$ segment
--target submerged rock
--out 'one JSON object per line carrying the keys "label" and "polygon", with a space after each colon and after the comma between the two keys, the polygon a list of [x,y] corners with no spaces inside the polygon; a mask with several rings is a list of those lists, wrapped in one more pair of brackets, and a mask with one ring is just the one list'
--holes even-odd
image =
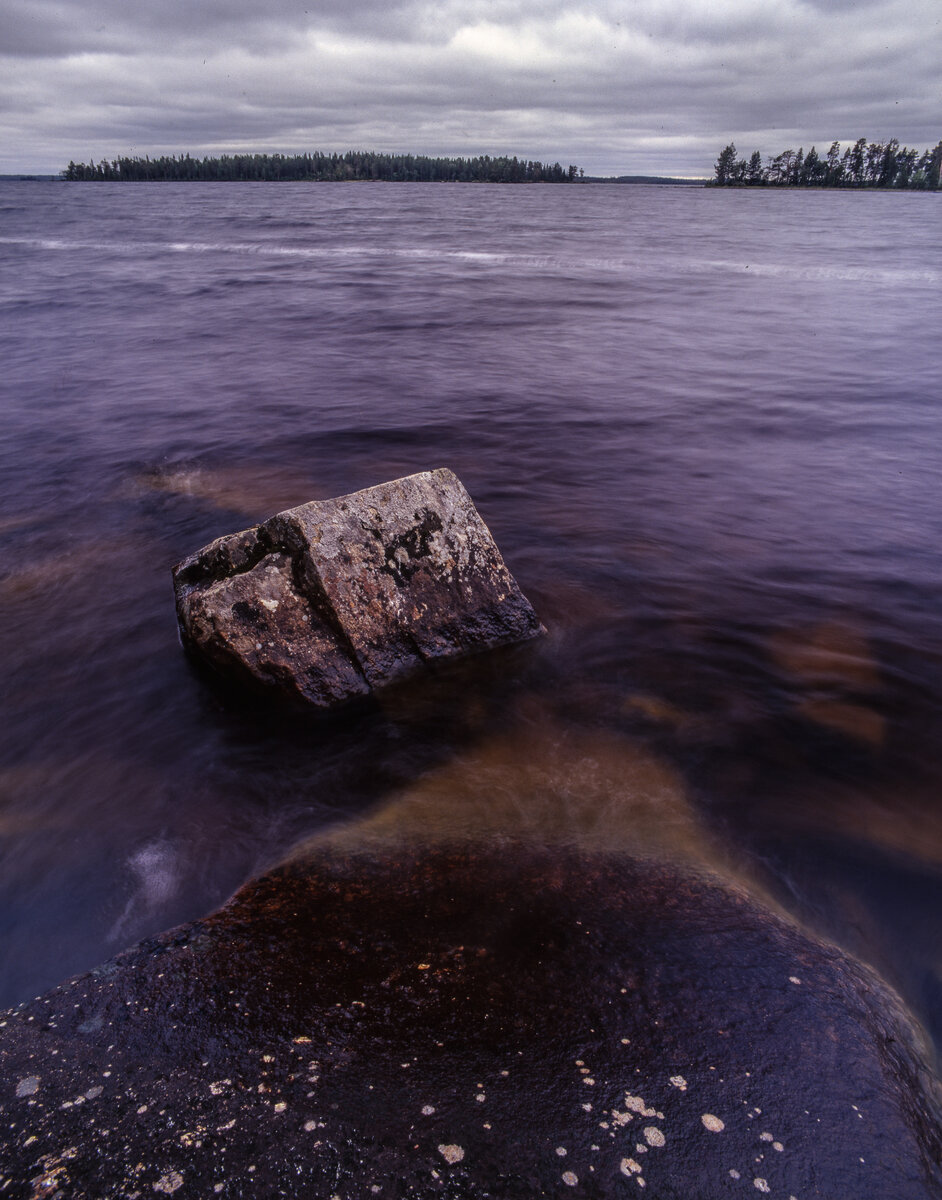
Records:
{"label": "submerged rock", "polygon": [[178,618],[184,642],[216,668],[243,681],[259,684],[320,708],[367,694],[412,672],[423,663],[523,641],[542,632],[542,626],[511,575],[464,487],[451,471],[438,468],[334,499],[311,502],[278,514],[249,530],[222,537],[176,566],[173,573]]}
{"label": "submerged rock", "polygon": [[779,919],[737,890],[680,869],[612,854],[481,844],[393,847],[382,856],[321,850],[251,883],[216,915],[155,939],[0,1019],[0,1188],[5,1196],[143,1196],[179,1190],[180,1196],[489,1198],[654,1196],[661,1200],[764,1194],[785,1198],[922,1200],[941,1195],[937,1084],[923,1064],[914,1029],[896,997],[865,968]]}

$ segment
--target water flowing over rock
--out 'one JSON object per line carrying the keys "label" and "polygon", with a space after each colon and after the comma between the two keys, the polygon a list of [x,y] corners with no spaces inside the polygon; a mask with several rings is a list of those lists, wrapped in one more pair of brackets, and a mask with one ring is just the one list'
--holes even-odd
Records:
{"label": "water flowing over rock", "polygon": [[925,1067],[916,1029],[893,993],[868,970],[714,878],[622,855],[480,844],[389,847],[383,855],[320,850],[300,857],[247,886],[220,912],[152,940],[0,1018],[0,1191],[15,1200],[39,1196],[146,1196],[179,1190],[181,1196],[390,1197],[515,1200],[552,1195],[708,1200],[759,1193],[786,1198],[929,1200],[941,1195],[938,1083]]}
{"label": "water flowing over rock", "polygon": [[173,573],[178,619],[185,644],[223,673],[321,708],[363,695],[408,675],[424,663],[519,642],[540,634],[543,628],[507,568],[490,533],[460,481],[446,468],[417,474],[331,500],[313,501],[280,513],[253,528],[220,538],[176,566]]}

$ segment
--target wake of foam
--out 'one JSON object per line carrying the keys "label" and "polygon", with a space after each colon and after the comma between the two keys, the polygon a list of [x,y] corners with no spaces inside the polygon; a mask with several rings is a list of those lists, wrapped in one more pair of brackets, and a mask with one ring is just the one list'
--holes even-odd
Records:
{"label": "wake of foam", "polygon": [[434,263],[458,263],[570,275],[589,271],[622,275],[717,274],[726,273],[825,282],[841,281],[896,286],[937,286],[942,280],[942,272],[928,269],[912,270],[849,265],[845,266],[683,258],[666,255],[587,257],[429,247],[402,247],[371,245],[307,246],[267,242],[184,241],[108,242],[46,238],[0,237],[0,244],[19,245],[55,252],[100,251],[131,257],[162,254],[216,254],[240,257],[265,257],[313,261],[400,260]]}

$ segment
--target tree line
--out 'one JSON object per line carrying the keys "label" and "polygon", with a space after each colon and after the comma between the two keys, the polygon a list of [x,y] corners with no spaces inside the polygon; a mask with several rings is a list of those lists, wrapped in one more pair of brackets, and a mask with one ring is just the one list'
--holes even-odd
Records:
{"label": "tree line", "polygon": [[894,138],[885,143],[873,142],[861,138],[841,151],[841,142],[834,141],[825,155],[820,155],[813,145],[806,155],[802,148],[786,150],[763,161],[761,153],[756,149],[749,159],[739,158],[735,145],[731,143],[722,150],[715,164],[714,186],[777,186],[920,189],[934,190],[939,188],[942,163],[942,140],[931,150],[919,151],[903,146]]}
{"label": "tree line", "polygon": [[451,158],[350,151],[343,154],[315,152],[295,155],[273,154],[240,154],[195,158],[189,155],[150,157],[124,157],[85,164],[70,162],[61,177],[70,181],[318,181],[375,180],[399,182],[490,182],[495,183],[572,182],[580,172],[575,165],[546,164],[515,157],[485,155],[472,158]]}

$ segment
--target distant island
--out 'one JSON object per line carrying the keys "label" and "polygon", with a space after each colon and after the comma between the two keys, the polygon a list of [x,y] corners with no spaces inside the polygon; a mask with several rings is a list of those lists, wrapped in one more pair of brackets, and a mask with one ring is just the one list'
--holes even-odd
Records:
{"label": "distant island", "polygon": [[295,155],[271,154],[239,154],[197,158],[189,156],[125,157],[86,164],[71,162],[61,175],[66,181],[347,181],[537,183],[569,183],[585,174],[574,165],[547,164],[515,157],[485,155],[472,158],[449,158],[378,153],[370,151],[350,151],[343,154],[315,152]]}
{"label": "distant island", "polygon": [[884,144],[861,138],[841,152],[841,142],[834,141],[824,156],[819,155],[814,146],[804,155],[803,148],[786,150],[775,156],[768,156],[764,165],[761,153],[756,149],[748,161],[740,157],[732,142],[721,151],[715,165],[715,174],[710,186],[760,187],[877,188],[915,190],[937,190],[940,185],[940,168],[942,164],[942,140],[931,150],[919,151],[902,146],[895,137]]}
{"label": "distant island", "polygon": [[672,177],[645,175],[622,175],[618,176],[580,176],[580,182],[614,184],[641,184],[702,187],[711,182],[705,178]]}

